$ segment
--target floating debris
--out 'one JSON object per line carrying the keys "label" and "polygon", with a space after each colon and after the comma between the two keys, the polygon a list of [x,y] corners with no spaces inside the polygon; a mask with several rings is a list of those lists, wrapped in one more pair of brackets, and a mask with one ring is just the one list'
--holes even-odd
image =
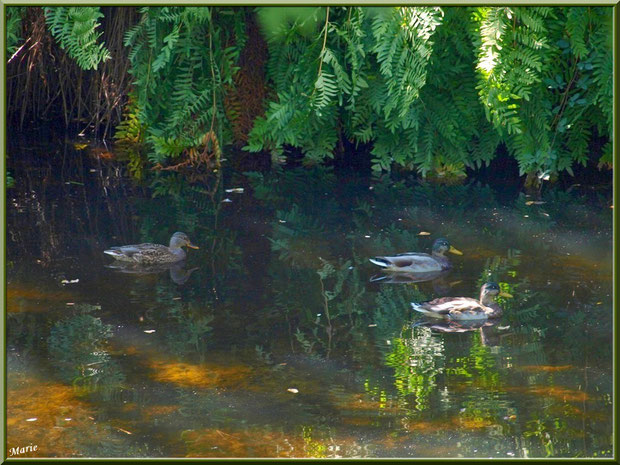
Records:
{"label": "floating debris", "polygon": [[61,282],[63,285],[68,284],[78,283],[79,281],[79,279],[75,279],[69,280],[63,279]]}
{"label": "floating debris", "polygon": [[33,418],[29,418],[25,420],[28,422],[36,421],[39,418],[34,417]]}
{"label": "floating debris", "polygon": [[544,201],[527,201],[526,200],[525,205],[529,206],[530,205],[539,205],[547,203]]}
{"label": "floating debris", "polygon": [[144,333],[151,334],[157,331],[153,329],[149,330],[144,330]]}
{"label": "floating debris", "polygon": [[432,235],[431,234],[430,232],[422,231],[417,235],[422,236]]}
{"label": "floating debris", "polygon": [[240,193],[238,194],[244,193],[244,188],[233,188],[229,189],[225,189],[225,192],[228,193]]}
{"label": "floating debris", "polygon": [[69,306],[73,306],[76,305],[72,302],[67,302],[66,305]]}
{"label": "floating debris", "polygon": [[130,435],[134,434],[122,428],[116,427],[117,430],[127,434]]}
{"label": "floating debris", "polygon": [[299,392],[298,389],[294,388],[288,388],[287,391],[292,393],[296,393],[295,394]]}
{"label": "floating debris", "polygon": [[369,324],[368,327],[375,327],[378,325],[376,324]]}
{"label": "floating debris", "polygon": [[226,198],[222,200],[221,203],[232,203],[232,200],[228,198]]}

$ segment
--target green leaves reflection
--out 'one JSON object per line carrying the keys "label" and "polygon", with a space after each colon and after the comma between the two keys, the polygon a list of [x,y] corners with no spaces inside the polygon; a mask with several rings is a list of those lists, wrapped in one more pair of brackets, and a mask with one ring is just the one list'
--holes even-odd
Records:
{"label": "green leaves reflection", "polygon": [[112,327],[90,313],[99,307],[84,304],[76,307],[76,315],[68,317],[57,322],[51,330],[47,342],[52,362],[57,368],[62,379],[73,384],[75,388],[85,393],[92,392],[98,390],[103,393],[104,397],[109,398],[114,392],[122,387],[125,377],[118,363],[112,359],[106,348],[108,340],[112,335]]}
{"label": "green leaves reflection", "polygon": [[[275,213],[269,237],[273,260],[268,269],[277,309],[290,326],[291,350],[304,352],[320,360],[337,357],[358,365],[366,396],[382,405],[398,406],[391,413],[408,429],[427,419],[443,418],[438,428],[454,428],[461,439],[461,455],[476,456],[481,445],[466,433],[477,430],[489,437],[488,453],[513,456],[568,456],[578,452],[579,429],[558,427],[569,415],[553,413],[562,397],[569,413],[584,393],[575,378],[556,379],[545,375],[562,360],[571,359],[580,367],[584,362],[578,348],[591,345],[584,330],[596,331],[601,325],[584,317],[601,303],[595,298],[581,307],[563,308],[562,294],[548,284],[547,276],[555,271],[549,257],[559,256],[566,229],[587,230],[586,222],[567,213],[574,207],[605,228],[609,225],[599,202],[548,189],[539,204],[522,195],[501,202],[489,187],[476,184],[441,186],[424,183],[412,185],[379,177],[371,187],[317,201],[318,197],[307,197],[307,192],[338,191],[330,173],[324,185],[308,176],[317,171],[290,169],[272,177],[266,174],[248,175],[257,199]],[[514,298],[497,298],[505,313],[499,323],[467,332],[438,334],[428,327],[414,325],[422,316],[416,314],[411,325],[409,303],[441,296],[428,283],[370,286],[364,282],[372,271],[366,257],[383,253],[425,249],[429,240],[440,234],[464,242],[465,262],[458,262],[447,281],[457,282],[447,295],[475,295],[482,284],[493,279]],[[556,352],[550,357],[550,347],[575,347],[574,353]],[[529,418],[540,420],[551,439],[539,432]],[[432,231],[431,238],[418,236],[418,231]],[[558,317],[566,312],[569,316],[558,325]],[[571,446],[558,447],[560,441]],[[599,305],[600,313],[609,310]],[[270,348],[275,358],[278,349]]]}

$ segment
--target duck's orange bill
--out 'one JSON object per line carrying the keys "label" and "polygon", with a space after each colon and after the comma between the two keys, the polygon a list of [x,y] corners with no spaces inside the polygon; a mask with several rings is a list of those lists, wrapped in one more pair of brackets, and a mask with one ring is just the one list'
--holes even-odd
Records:
{"label": "duck's orange bill", "polygon": [[452,246],[450,246],[449,251],[450,252],[457,255],[463,255],[463,253],[457,249]]}
{"label": "duck's orange bill", "polygon": [[187,246],[194,249],[199,249],[199,247],[193,244],[189,243],[188,242]]}

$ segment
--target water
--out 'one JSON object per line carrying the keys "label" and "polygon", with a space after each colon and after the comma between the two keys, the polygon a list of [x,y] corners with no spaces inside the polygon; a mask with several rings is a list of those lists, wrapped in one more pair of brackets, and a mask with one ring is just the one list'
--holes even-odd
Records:
{"label": "water", "polygon": [[[210,176],[188,184],[169,172],[158,185],[156,198],[144,187],[129,180],[125,166],[104,151],[77,150],[70,144],[31,143],[11,146],[9,169],[17,184],[7,192],[7,284],[8,448],[38,447],[19,456],[66,457],[612,457],[612,292],[610,191],[546,189],[540,201],[515,192],[504,192],[473,183],[462,186],[436,186],[409,181],[373,180],[324,168],[291,169],[278,173],[243,173],[228,167],[220,180]],[[408,303],[443,296],[477,296],[481,283],[491,278],[515,297],[501,302],[506,313],[496,325],[466,330],[421,324],[424,319]],[[455,268],[446,276],[429,283],[369,282],[379,272],[367,257],[405,251],[429,251],[434,238],[445,236],[465,255],[451,257]],[[165,244],[175,230],[185,231],[200,250],[189,250],[187,262],[172,270],[135,274],[108,267],[113,261],[101,252],[109,246],[150,241]],[[244,193],[223,191],[242,186]]]}

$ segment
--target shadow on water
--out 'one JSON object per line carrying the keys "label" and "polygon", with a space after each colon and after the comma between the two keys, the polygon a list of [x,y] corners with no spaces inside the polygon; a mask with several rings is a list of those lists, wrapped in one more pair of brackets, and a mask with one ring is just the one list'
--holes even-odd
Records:
{"label": "shadow on water", "polygon": [[[596,457],[612,455],[611,213],[609,198],[549,189],[537,201],[518,193],[508,196],[476,183],[449,186],[338,174],[325,167],[241,173],[225,169],[221,176],[188,182],[173,173],[158,173],[153,189],[134,183],[111,152],[77,150],[72,144],[48,146],[13,147],[8,166],[16,185],[7,191],[7,252],[8,448],[37,444],[39,451],[23,455],[58,457]],[[409,303],[444,296],[476,296],[481,284],[491,279],[515,298],[498,300],[505,312],[500,321],[476,325],[426,321],[412,310]],[[448,274],[422,279],[380,275],[368,257],[410,251],[429,252],[434,238],[447,237],[465,256],[452,258],[453,268]],[[189,251],[185,264],[147,268],[115,263],[101,252],[110,246],[142,242],[167,243],[174,231],[184,231],[201,249]]]}

